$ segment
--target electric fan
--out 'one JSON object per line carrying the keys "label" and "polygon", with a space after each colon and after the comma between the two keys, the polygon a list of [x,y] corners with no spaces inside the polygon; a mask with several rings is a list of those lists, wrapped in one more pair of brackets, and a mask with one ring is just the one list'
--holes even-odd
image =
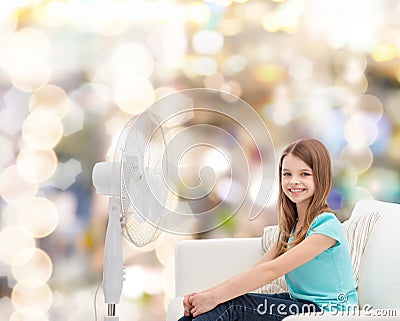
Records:
{"label": "electric fan", "polygon": [[124,276],[122,245],[122,235],[138,247],[144,246],[157,238],[161,231],[165,217],[163,215],[167,200],[168,192],[164,176],[166,172],[166,147],[163,129],[155,115],[149,112],[144,112],[130,120],[121,132],[116,148],[113,162],[101,162],[94,165],[93,172],[93,181],[97,193],[110,196],[109,203],[109,217],[105,240],[103,282],[105,301],[108,306],[106,320],[119,320],[115,308],[120,299]]}
{"label": "electric fan", "polygon": [[[116,146],[112,162],[99,162],[93,168],[92,179],[97,193],[110,196],[108,209],[109,217],[105,240],[103,276],[103,287],[107,312],[105,320],[120,320],[116,313],[116,306],[120,300],[124,276],[122,245],[122,236],[137,246],[141,247],[155,240],[162,231],[187,235],[209,231],[219,226],[234,215],[243,205],[247,198],[251,181],[255,176],[256,182],[252,187],[257,189],[248,211],[250,221],[254,219],[266,205],[271,195],[275,172],[275,156],[271,137],[262,120],[250,106],[235,96],[216,90],[198,88],[181,91],[167,96],[157,101],[144,112],[132,118],[122,130]],[[194,166],[185,168],[183,164],[189,153]],[[195,152],[199,147],[207,150],[206,155],[211,156],[211,161],[204,158],[201,152]],[[184,173],[189,177],[192,184],[186,185]],[[214,203],[218,193],[220,201]],[[251,166],[247,160],[253,159]]]}

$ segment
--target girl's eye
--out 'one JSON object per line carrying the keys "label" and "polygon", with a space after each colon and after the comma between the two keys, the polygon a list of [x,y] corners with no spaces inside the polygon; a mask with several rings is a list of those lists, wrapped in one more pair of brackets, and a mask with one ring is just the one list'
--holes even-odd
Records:
{"label": "girl's eye", "polygon": [[310,176],[312,174],[308,173],[302,173],[303,176]]}
{"label": "girl's eye", "polygon": [[285,172],[287,173],[283,173],[282,176],[290,176],[292,174]]}

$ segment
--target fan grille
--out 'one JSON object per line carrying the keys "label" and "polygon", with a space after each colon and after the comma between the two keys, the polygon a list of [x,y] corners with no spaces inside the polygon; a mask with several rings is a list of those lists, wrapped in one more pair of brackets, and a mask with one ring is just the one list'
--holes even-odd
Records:
{"label": "fan grille", "polygon": [[166,146],[163,127],[154,114],[144,112],[130,120],[124,128],[118,141],[113,164],[122,164],[118,169],[117,165],[112,177],[121,177],[120,184],[122,211],[121,218],[122,232],[126,239],[137,246],[141,247],[153,241],[160,235],[164,220],[164,207],[166,203],[167,193],[166,179],[167,175],[166,156]]}

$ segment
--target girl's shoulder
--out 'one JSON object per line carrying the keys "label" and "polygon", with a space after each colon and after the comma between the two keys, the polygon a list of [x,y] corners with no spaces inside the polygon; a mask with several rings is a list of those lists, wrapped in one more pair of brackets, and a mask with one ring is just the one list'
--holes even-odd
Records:
{"label": "girl's shoulder", "polygon": [[323,212],[319,214],[313,219],[313,220],[310,225],[310,229],[314,229],[319,226],[324,225],[331,225],[340,226],[340,223],[338,219],[335,214],[336,213],[330,212]]}
{"label": "girl's shoulder", "polygon": [[331,212],[323,212],[315,217],[310,226],[306,234],[308,236],[314,234],[322,234],[330,237],[338,241],[338,244],[345,244],[345,238],[342,226],[340,222],[337,218],[335,214]]}

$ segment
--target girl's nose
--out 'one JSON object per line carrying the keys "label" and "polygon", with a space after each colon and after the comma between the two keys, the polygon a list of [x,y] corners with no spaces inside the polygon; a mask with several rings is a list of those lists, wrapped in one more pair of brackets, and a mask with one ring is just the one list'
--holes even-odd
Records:
{"label": "girl's nose", "polygon": [[297,177],[293,176],[292,177],[292,182],[291,183],[295,185],[298,185],[299,183],[299,179]]}

